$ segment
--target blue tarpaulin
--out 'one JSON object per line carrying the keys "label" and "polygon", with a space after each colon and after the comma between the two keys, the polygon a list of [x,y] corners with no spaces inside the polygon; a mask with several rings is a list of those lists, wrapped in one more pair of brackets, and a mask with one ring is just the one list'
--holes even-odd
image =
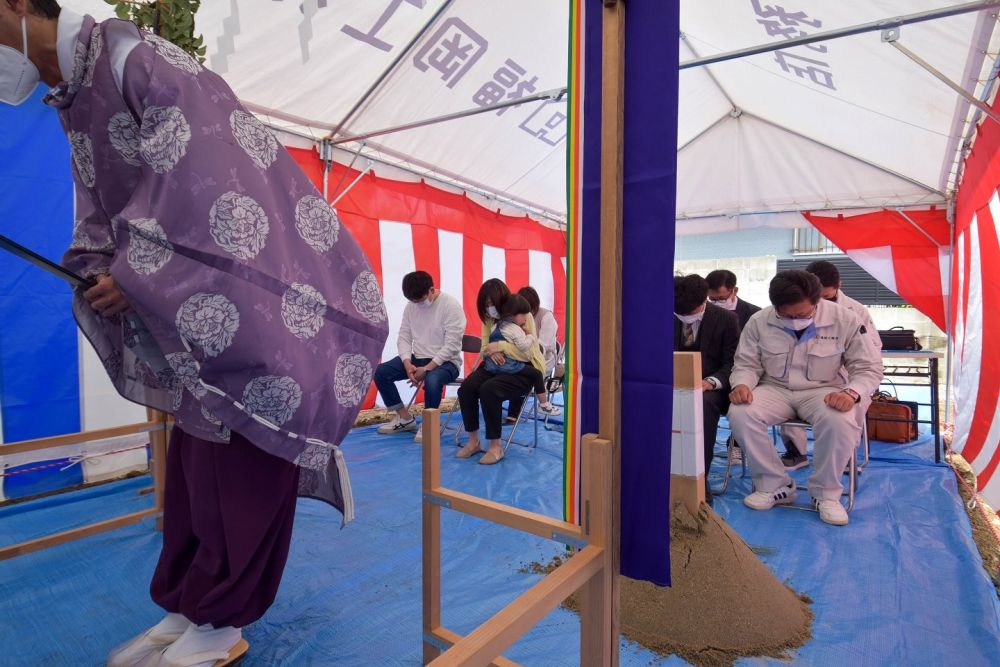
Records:
{"label": "blue tarpaulin", "polygon": [[[783,509],[754,513],[740,504],[749,482],[735,479],[726,495],[716,499],[716,509],[762,556],[775,575],[814,600],[813,639],[791,657],[796,665],[991,665],[1000,653],[1000,605],[971,537],[971,530],[949,467],[934,464],[927,436],[912,446],[874,444],[874,459],[864,473],[850,524],[840,529],[822,524],[815,513]],[[341,531],[339,517],[319,502],[300,500],[289,561],[274,608],[244,632],[251,646],[246,667],[326,665],[420,665],[421,655],[420,451],[410,438],[378,436],[371,427],[354,431],[344,444],[358,506],[358,520]],[[109,648],[157,621],[162,613],[149,599],[148,584],[161,542],[150,521],[0,563],[0,665],[101,665]],[[454,631],[467,633],[540,578],[519,570],[564,552],[559,545],[446,510],[443,515],[443,622]],[[451,445],[445,445],[442,470],[443,485],[556,517],[561,516],[561,435],[541,431],[541,445],[534,452],[514,446],[501,465],[483,466],[451,457]],[[0,509],[0,543],[6,544],[147,507],[152,499],[137,492],[149,484],[148,478],[139,478]],[[578,618],[558,608],[505,654],[523,665],[578,665]],[[683,665],[678,657],[662,657],[622,640],[622,665]],[[788,664],[772,659],[744,659],[740,665]]]}

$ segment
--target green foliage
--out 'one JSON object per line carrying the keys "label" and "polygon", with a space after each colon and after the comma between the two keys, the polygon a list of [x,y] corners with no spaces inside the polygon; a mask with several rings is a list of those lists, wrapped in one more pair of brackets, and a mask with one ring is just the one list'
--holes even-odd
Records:
{"label": "green foliage", "polygon": [[201,0],[104,0],[108,4],[114,6],[118,18],[132,21],[141,28],[147,29],[177,45],[204,64],[206,49],[202,36],[194,34],[194,15],[201,4]]}

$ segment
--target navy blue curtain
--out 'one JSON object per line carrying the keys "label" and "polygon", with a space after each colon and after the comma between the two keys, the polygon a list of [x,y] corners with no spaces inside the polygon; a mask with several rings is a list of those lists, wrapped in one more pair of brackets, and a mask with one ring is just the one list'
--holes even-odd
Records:
{"label": "navy blue curtain", "polygon": [[[621,572],[627,576],[663,585],[670,584],[669,543],[669,493],[673,371],[672,350],[674,223],[676,178],[679,2],[668,0],[630,0],[626,3],[625,52],[624,210],[622,288],[622,423]],[[601,26],[603,8],[601,0],[585,0],[585,63],[581,285],[581,373],[583,377],[581,423],[583,433],[598,432],[599,337]]]}

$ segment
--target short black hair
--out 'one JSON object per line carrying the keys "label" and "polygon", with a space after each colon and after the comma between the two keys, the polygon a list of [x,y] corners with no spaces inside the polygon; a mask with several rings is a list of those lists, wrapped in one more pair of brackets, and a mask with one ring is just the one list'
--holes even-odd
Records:
{"label": "short black hair", "polygon": [[508,318],[522,314],[529,314],[531,311],[530,305],[527,299],[518,293],[511,293],[503,299],[498,309],[502,317]]}
{"label": "short black hair", "polygon": [[824,260],[818,260],[809,264],[805,270],[818,278],[823,287],[838,287],[841,281],[839,271],[836,265],[831,262]]}
{"label": "short black hair", "polygon": [[722,269],[717,269],[707,274],[705,278],[709,289],[714,290],[718,290],[724,286],[730,290],[735,289],[737,282],[737,278],[736,274],[728,270]]}
{"label": "short black hair", "polygon": [[530,286],[526,286],[518,290],[518,294],[527,300],[532,315],[536,316],[540,307],[540,298],[536,290]]}
{"label": "short black hair", "polygon": [[29,8],[32,13],[43,17],[47,19],[57,19],[61,10],[60,6],[56,0],[29,0]]}
{"label": "short black hair", "polygon": [[709,287],[705,279],[697,274],[691,274],[674,278],[674,312],[680,315],[687,315],[706,302]]}
{"label": "short black hair", "polygon": [[821,286],[820,281],[816,276],[809,272],[801,270],[787,270],[777,273],[770,283],[769,288],[769,299],[775,307],[791,305],[807,300],[815,306],[821,298]]}
{"label": "short black hair", "polygon": [[481,320],[485,323],[490,317],[487,312],[487,303],[491,304],[499,311],[501,304],[506,296],[511,293],[505,282],[497,278],[491,278],[484,282],[478,292],[476,301],[477,311]]}
{"label": "short black hair", "polygon": [[407,274],[403,277],[402,284],[402,290],[405,298],[412,301],[424,298],[434,285],[433,279],[429,273],[419,270]]}

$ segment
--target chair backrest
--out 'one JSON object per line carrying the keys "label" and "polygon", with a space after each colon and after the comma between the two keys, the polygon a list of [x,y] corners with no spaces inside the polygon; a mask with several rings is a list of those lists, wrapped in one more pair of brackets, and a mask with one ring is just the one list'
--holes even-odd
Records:
{"label": "chair backrest", "polygon": [[482,340],[480,336],[465,334],[462,341],[462,352],[477,354],[481,351],[482,345]]}

